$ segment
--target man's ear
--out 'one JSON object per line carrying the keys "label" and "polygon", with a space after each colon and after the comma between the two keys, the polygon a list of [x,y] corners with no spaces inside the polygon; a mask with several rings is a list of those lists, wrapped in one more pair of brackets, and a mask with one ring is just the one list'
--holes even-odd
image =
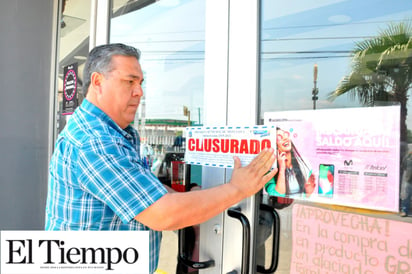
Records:
{"label": "man's ear", "polygon": [[103,78],[104,78],[102,74],[97,72],[93,72],[91,76],[91,82],[90,84],[94,90],[97,94],[100,94],[102,90],[102,86]]}

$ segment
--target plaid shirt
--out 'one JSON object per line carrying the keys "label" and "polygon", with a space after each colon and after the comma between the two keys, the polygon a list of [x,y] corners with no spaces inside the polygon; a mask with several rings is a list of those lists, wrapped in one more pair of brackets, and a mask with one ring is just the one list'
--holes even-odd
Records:
{"label": "plaid shirt", "polygon": [[154,231],[137,221],[133,218],[168,192],[165,188],[149,169],[145,167],[140,156],[140,140],[137,131],[130,126],[123,130],[103,112],[84,98],[81,105],[70,118],[66,126],[57,139],[55,150],[50,162],[45,228],[47,230],[150,230],[150,272],[154,272],[157,266],[162,232]]}

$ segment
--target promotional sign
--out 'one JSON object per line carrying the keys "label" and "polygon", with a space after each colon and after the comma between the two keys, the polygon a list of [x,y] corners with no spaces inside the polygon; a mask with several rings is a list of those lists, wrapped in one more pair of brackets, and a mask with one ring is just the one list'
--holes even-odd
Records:
{"label": "promotional sign", "polygon": [[236,156],[240,159],[242,166],[246,165],[258,154],[265,148],[275,147],[276,133],[274,126],[255,126],[235,127],[225,126],[223,127],[192,127],[186,128],[186,139],[185,162],[190,164],[226,168],[233,168],[234,162],[233,157]]}
{"label": "promotional sign", "polygon": [[73,274],[95,274],[99,273],[124,274],[149,274],[149,231],[144,231],[1,231],[0,237],[1,257],[1,274],[31,273],[42,274]]}
{"label": "promotional sign", "polygon": [[265,125],[276,127],[279,170],[278,175],[266,185],[265,189],[270,195],[309,200],[319,202],[397,212],[399,204],[400,164],[400,106],[390,106],[389,107],[355,108],[293,111],[265,113],[264,117]]}
{"label": "promotional sign", "polygon": [[63,104],[62,115],[67,115],[72,114],[77,107],[78,106],[77,93],[77,63],[75,63],[64,67],[63,93]]}
{"label": "promotional sign", "polygon": [[367,274],[378,273],[412,273],[412,238],[411,234],[412,224],[403,222],[350,213],[307,206],[295,203],[293,207],[292,228],[292,244],[290,273],[363,273]]}

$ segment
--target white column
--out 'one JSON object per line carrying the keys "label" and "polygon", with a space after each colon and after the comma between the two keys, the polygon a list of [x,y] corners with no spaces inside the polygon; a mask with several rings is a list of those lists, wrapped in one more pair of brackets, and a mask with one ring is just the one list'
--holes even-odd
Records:
{"label": "white column", "polygon": [[91,49],[98,45],[106,44],[109,42],[110,28],[111,3],[110,0],[91,0],[91,5],[90,36],[89,49]]}

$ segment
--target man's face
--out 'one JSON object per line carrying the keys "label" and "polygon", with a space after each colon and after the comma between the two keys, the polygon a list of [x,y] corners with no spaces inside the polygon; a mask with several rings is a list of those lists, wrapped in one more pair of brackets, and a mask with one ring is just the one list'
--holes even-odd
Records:
{"label": "man's face", "polygon": [[112,61],[113,70],[103,77],[102,90],[100,101],[100,105],[103,111],[117,123],[120,127],[124,129],[133,121],[143,93],[141,85],[143,81],[143,74],[138,60],[134,57],[116,55],[118,56],[113,56]]}

